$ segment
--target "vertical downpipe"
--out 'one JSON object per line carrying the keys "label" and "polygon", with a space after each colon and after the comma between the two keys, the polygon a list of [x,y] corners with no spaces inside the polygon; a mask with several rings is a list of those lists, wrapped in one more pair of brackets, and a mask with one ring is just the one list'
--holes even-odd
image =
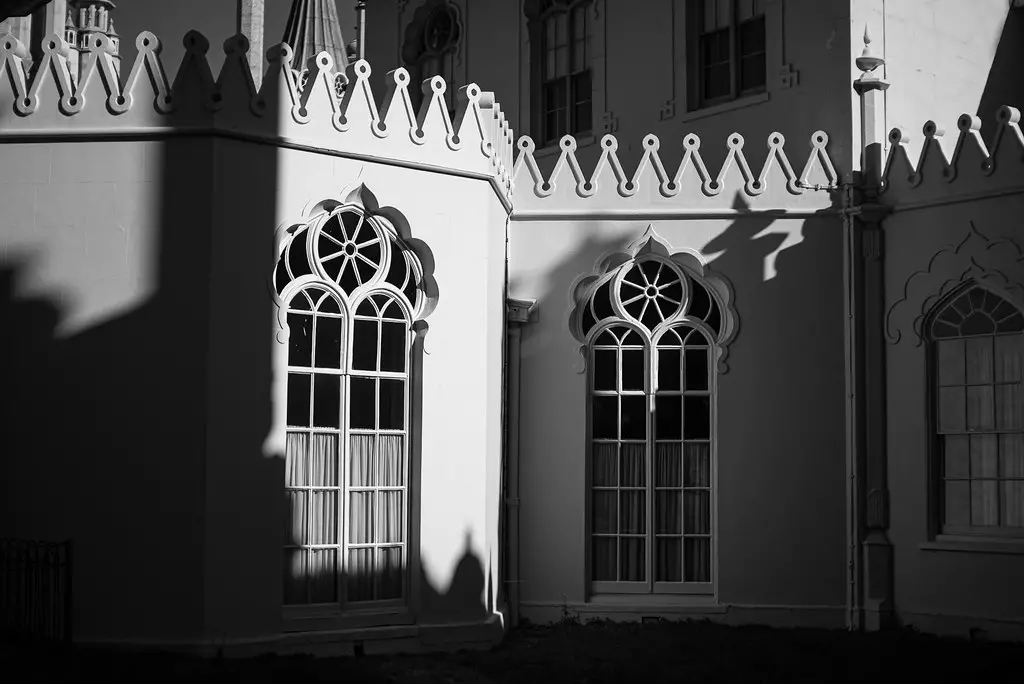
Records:
{"label": "vertical downpipe", "polygon": [[858,485],[856,475],[857,467],[858,431],[857,394],[856,333],[857,329],[855,290],[856,233],[851,209],[853,204],[853,188],[851,183],[844,183],[842,200],[843,242],[844,333],[846,428],[847,570],[847,605],[846,626],[851,631],[859,628],[857,605],[857,581],[859,560],[857,550],[859,532],[858,525],[859,516]]}

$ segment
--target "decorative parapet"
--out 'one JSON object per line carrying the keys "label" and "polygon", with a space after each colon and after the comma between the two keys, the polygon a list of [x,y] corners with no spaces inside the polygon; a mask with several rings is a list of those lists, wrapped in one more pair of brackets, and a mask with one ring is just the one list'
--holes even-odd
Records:
{"label": "decorative parapet", "polygon": [[439,76],[423,82],[424,100],[418,112],[414,110],[408,91],[410,76],[403,67],[387,73],[387,92],[379,109],[369,86],[370,66],[364,59],[351,64],[344,74],[334,73],[331,55],[322,51],[303,69],[293,63],[293,50],[283,43],[268,50],[269,68],[258,91],[247,61],[248,40],[239,34],[224,43],[226,59],[216,79],[207,60],[209,41],[195,30],[183,38],[186,51],[173,82],[169,81],[160,57],[161,43],[152,33],[142,32],[137,39],[138,55],[124,82],[119,79],[108,37],[96,35],[77,87],[72,81],[67,64],[68,44],[57,34],[44,39],[41,61],[30,80],[27,69],[28,51],[11,33],[0,36],[0,139],[61,135],[91,136],[160,134],[176,130],[200,130],[282,141],[347,156],[390,160],[403,164],[490,179],[507,204],[511,196],[512,132],[500,107],[474,83],[460,88],[453,120],[443,99],[447,86]]}
{"label": "decorative parapet", "polygon": [[544,178],[534,157],[535,143],[528,137],[520,137],[513,175],[516,213],[534,211],[538,213],[656,210],[684,211],[730,210],[738,194],[744,196],[744,204],[752,210],[769,208],[814,210],[832,206],[839,180],[827,150],[828,135],[818,130],[811,138],[811,151],[798,176],[785,150],[785,137],[780,133],[772,133],[768,140],[768,155],[756,176],[744,152],[745,139],[737,132],[727,138],[727,155],[717,175],[711,174],[700,152],[701,139],[693,133],[683,139],[684,155],[677,170],[670,176],[659,154],[661,142],[653,133],[643,138],[643,154],[633,174],[627,175],[618,156],[618,142],[614,135],[605,135],[601,141],[601,156],[589,177],[583,171],[576,155],[577,143],[571,135],[560,139],[561,153],[549,178]]}
{"label": "decorative parapet", "polygon": [[977,116],[962,114],[958,121],[959,134],[950,156],[943,148],[943,131],[931,120],[923,126],[924,143],[916,163],[912,161],[908,149],[909,136],[905,130],[895,127],[888,136],[891,147],[884,169],[882,191],[878,199],[885,204],[924,203],[936,200],[947,200],[951,197],[1003,191],[1018,188],[1024,193],[1024,138],[1020,126],[1020,110],[1005,105],[997,111],[996,122],[997,127],[990,152],[981,136],[981,121]]}

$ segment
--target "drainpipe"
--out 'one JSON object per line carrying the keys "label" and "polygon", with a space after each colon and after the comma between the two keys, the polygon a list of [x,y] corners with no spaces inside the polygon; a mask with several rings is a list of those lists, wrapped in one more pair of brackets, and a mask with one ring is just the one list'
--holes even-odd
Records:
{"label": "drainpipe", "polygon": [[365,59],[365,12],[366,4],[365,0],[359,0],[356,4],[357,32],[357,58],[361,60]]}
{"label": "drainpipe", "polygon": [[856,405],[860,397],[857,388],[858,371],[856,333],[857,329],[855,268],[857,256],[856,233],[852,212],[854,201],[852,183],[843,183],[843,263],[845,384],[846,448],[847,559],[846,626],[852,631],[860,628],[859,609],[859,496],[857,475],[859,439],[859,412]]}
{"label": "drainpipe", "polygon": [[507,514],[508,554],[508,574],[507,578],[510,613],[510,621],[513,628],[518,626],[520,609],[519,524],[520,501],[519,494],[519,467],[520,445],[519,435],[520,419],[520,382],[521,340],[522,326],[528,322],[536,306],[536,300],[524,300],[508,299],[506,306],[508,329],[508,457],[507,488],[505,502]]}

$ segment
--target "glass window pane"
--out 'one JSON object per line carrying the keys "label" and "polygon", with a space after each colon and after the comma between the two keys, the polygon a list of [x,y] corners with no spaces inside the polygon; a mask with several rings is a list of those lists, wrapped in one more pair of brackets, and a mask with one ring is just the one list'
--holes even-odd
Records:
{"label": "glass window pane", "polygon": [[944,432],[963,432],[966,428],[966,422],[965,389],[961,387],[945,387],[938,390],[939,411],[939,431]]}
{"label": "glass window pane", "polygon": [[561,12],[555,16],[555,44],[559,46],[567,44],[569,35],[569,18],[567,13]]}
{"label": "glass window pane", "polygon": [[645,540],[641,538],[620,538],[619,581],[646,581],[646,549]]}
{"label": "glass window pane", "polygon": [[619,490],[619,534],[645,534],[647,517],[646,508],[646,491],[640,490]]}
{"label": "glass window pane", "polygon": [[1015,430],[1024,428],[1024,403],[1022,399],[1021,385],[1017,383],[1001,385],[995,387],[996,430]]}
{"label": "glass window pane", "polygon": [[1003,478],[1024,478],[1024,434],[1005,434],[999,436],[1000,473]]}
{"label": "glass window pane", "polygon": [[998,435],[975,435],[970,437],[971,478],[994,478],[998,476]]}
{"label": "glass window pane", "polygon": [[591,575],[594,581],[615,581],[617,577],[616,567],[617,563],[617,548],[618,540],[614,537],[593,537],[592,542],[592,560]]}
{"label": "glass window pane", "polygon": [[350,427],[357,429],[375,429],[375,379],[369,378],[352,377],[350,384]]}
{"label": "glass window pane", "polygon": [[341,405],[340,386],[340,376],[318,374],[314,376],[313,425],[319,427],[340,428],[340,409]]}
{"label": "glass window pane", "polygon": [[614,396],[595,396],[592,401],[592,430],[594,439],[618,439],[618,398]]}
{"label": "glass window pane", "polygon": [[681,368],[680,349],[659,349],[658,356],[658,390],[665,391],[677,391],[681,389]]}
{"label": "glass window pane", "polygon": [[708,349],[703,347],[702,349],[687,349],[685,353],[686,385],[686,389],[692,391],[705,391],[709,389]]}
{"label": "glass window pane", "polygon": [[355,544],[370,543],[374,542],[374,492],[351,492],[349,497],[350,501],[349,522],[349,542]]}
{"label": "glass window pane", "polygon": [[600,391],[613,391],[617,389],[616,385],[617,367],[617,355],[616,350],[606,349],[596,349],[594,352],[594,389]]}
{"label": "glass window pane", "polygon": [[622,412],[622,427],[621,438],[631,440],[646,440],[647,396],[621,396]]}
{"label": "glass window pane", "polygon": [[286,545],[301,545],[307,543],[308,516],[307,496],[308,492],[304,490],[297,491],[286,491],[285,514],[285,521]]}
{"label": "glass window pane", "polygon": [[710,492],[706,490],[684,490],[684,530],[686,534],[709,534],[711,530],[710,515]]}
{"label": "glass window pane", "polygon": [[710,487],[710,443],[696,443],[694,444],[686,444],[684,453],[685,457],[684,487]]}
{"label": "glass window pane", "polygon": [[656,581],[663,582],[682,582],[682,538],[658,538],[656,549]]}
{"label": "glass window pane", "polygon": [[556,48],[555,55],[555,76],[558,77],[567,76],[570,72],[569,66],[570,50],[569,45]]}
{"label": "glass window pane", "polygon": [[645,388],[646,371],[645,366],[645,352],[641,349],[623,349],[621,353],[622,363],[622,390],[643,391]]}
{"label": "glass window pane", "polygon": [[[312,350],[312,338],[313,316],[304,314],[288,313],[287,320],[289,328],[288,365],[307,367],[311,366]],[[298,300],[304,296],[300,293],[295,299]]]}
{"label": "glass window pane", "polygon": [[288,431],[286,438],[285,487],[300,486],[308,484],[309,436],[308,432],[298,432]]}
{"label": "glass window pane", "polygon": [[969,442],[970,438],[966,435],[951,435],[943,438],[944,448],[944,470],[943,477],[948,478],[966,478],[970,477]]}
{"label": "glass window pane", "polygon": [[615,487],[618,482],[618,469],[617,464],[618,444],[592,443],[592,485],[596,487],[605,486]]}
{"label": "glass window pane", "polygon": [[938,376],[940,385],[960,385],[965,384],[965,350],[964,339],[944,340],[936,342],[936,352]]}
{"label": "glass window pane", "polygon": [[287,605],[307,604],[306,559],[307,552],[303,549],[285,549],[283,566],[284,590],[283,602]]}
{"label": "glass window pane", "polygon": [[682,397],[677,395],[673,396],[664,396],[660,395],[655,397],[655,412],[656,440],[677,440],[682,439]]}
{"label": "glass window pane", "polygon": [[990,384],[982,386],[967,386],[967,430],[993,430],[995,425],[993,388]]}
{"label": "glass window pane", "polygon": [[362,487],[373,486],[376,482],[374,470],[375,465],[374,450],[377,437],[373,435],[354,434],[350,436],[349,445],[349,484],[354,487]]}
{"label": "glass window pane", "polygon": [[390,599],[397,599],[403,597],[404,573],[404,567],[402,557],[403,551],[402,547],[391,547],[379,549],[378,566],[378,572],[380,579],[380,593],[377,598],[381,600]]}
{"label": "glass window pane", "polygon": [[373,557],[374,549],[370,548],[349,549],[349,563],[346,569],[347,599],[352,602],[374,600],[374,572]]}
{"label": "glass window pane", "polygon": [[342,320],[338,318],[332,318],[320,316],[316,320],[316,366],[322,368],[341,368],[341,348]]}
{"label": "glass window pane", "polygon": [[1024,378],[1022,367],[1024,360],[1024,335],[1001,335],[995,338],[995,382],[1021,382]]}
{"label": "glass window pane", "polygon": [[952,480],[945,482],[944,523],[950,526],[966,526],[970,524],[970,482],[966,480]]}
{"label": "glass window pane", "polygon": [[655,460],[655,487],[679,487],[683,485],[683,454],[682,445],[670,443],[658,443],[656,447]]}
{"label": "glass window pane", "polygon": [[755,55],[744,58],[740,60],[739,76],[740,81],[739,88],[742,91],[758,90],[764,88],[766,79],[765,53],[762,52]]}
{"label": "glass window pane", "polygon": [[616,490],[595,490],[592,495],[593,507],[593,533],[609,533],[613,534],[618,531],[617,494]]}
{"label": "glass window pane", "polygon": [[710,582],[711,557],[710,550],[710,539],[706,537],[700,538],[686,538],[684,542],[684,581],[691,582]]}
{"label": "glass window pane", "polygon": [[399,490],[392,490],[388,491],[379,491],[378,496],[378,532],[376,542],[381,543],[399,543],[404,541],[403,509],[404,501],[404,492]]}
{"label": "glass window pane", "polygon": [[657,490],[656,495],[655,518],[655,528],[656,534],[682,534],[682,490]]}
{"label": "glass window pane", "polygon": [[971,526],[996,526],[998,522],[998,482],[994,480],[973,480],[971,484]]}
{"label": "glass window pane", "polygon": [[318,433],[312,435],[310,454],[310,484],[314,486],[333,487],[338,486],[338,451],[339,435],[335,433]]}
{"label": "glass window pane", "polygon": [[728,27],[732,20],[732,4],[734,0],[717,0],[717,27],[721,28]]}
{"label": "glass window pane", "polygon": [[646,487],[646,444],[622,444],[620,448],[620,474],[619,487]]}
{"label": "glass window pane", "polygon": [[310,493],[312,497],[311,517],[309,527],[309,543],[314,545],[325,544],[338,544],[338,531],[337,527],[338,513],[337,507],[338,501],[338,491],[314,491]]}
{"label": "glass window pane", "polygon": [[381,363],[380,370],[387,372],[404,372],[406,356],[406,333],[407,329],[405,323],[391,322],[382,322],[381,327]]}
{"label": "glass window pane", "polygon": [[710,439],[710,398],[706,396],[686,396],[684,400],[684,439]]}
{"label": "glass window pane", "polygon": [[406,486],[404,436],[400,435],[381,435],[378,439],[378,450],[376,462],[376,467],[378,475],[378,485],[383,486]]}
{"label": "glass window pane", "polygon": [[981,338],[970,338],[965,341],[966,361],[966,376],[968,384],[987,383],[993,382],[994,376],[993,341],[992,337],[983,337]]}
{"label": "glass window pane", "polygon": [[383,379],[379,379],[380,410],[379,415],[380,429],[395,430],[404,429],[404,416],[405,412],[404,391],[405,381],[400,379]]}
{"label": "glass window pane", "polygon": [[1024,481],[1007,481],[1001,483],[1001,495],[1000,524],[1005,527],[1024,527]]}
{"label": "glass window pane", "polygon": [[704,0],[702,9],[703,27],[703,32],[708,33],[713,32],[717,27],[717,11],[716,13],[717,0]]}
{"label": "glass window pane", "polygon": [[310,423],[310,396],[311,376],[307,374],[289,373],[288,378],[287,401],[287,425],[308,427]]}
{"label": "glass window pane", "polygon": [[354,323],[353,336],[353,368],[357,370],[377,370],[378,331],[378,322],[374,320],[364,320],[356,319]]}

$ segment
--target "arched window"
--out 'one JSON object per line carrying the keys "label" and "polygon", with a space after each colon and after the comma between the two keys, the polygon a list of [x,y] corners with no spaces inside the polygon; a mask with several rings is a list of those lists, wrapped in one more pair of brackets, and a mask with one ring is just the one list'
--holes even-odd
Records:
{"label": "arched window", "polygon": [[284,602],[290,605],[336,603],[399,602],[406,598],[409,538],[408,485],[409,468],[410,356],[413,340],[412,323],[423,309],[422,270],[414,253],[405,246],[389,222],[352,205],[341,205],[294,231],[283,247],[274,275],[275,290],[284,305],[288,334],[287,425],[285,490],[287,499],[284,571]]}
{"label": "arched window", "polygon": [[939,305],[929,321],[935,406],[938,531],[947,534],[1024,536],[1024,370],[1024,314],[1002,296],[973,283],[959,290]]}
{"label": "arched window", "polygon": [[428,0],[416,13],[406,32],[402,51],[403,59],[411,75],[410,96],[414,106],[418,111],[423,99],[421,87],[422,81],[433,76],[441,76],[446,82],[445,99],[450,112],[454,111],[456,103],[455,64],[462,33],[458,8],[445,0]]}
{"label": "arched window", "polygon": [[590,433],[589,490],[590,581],[593,592],[701,593],[713,591],[712,458],[714,451],[715,348],[723,336],[723,303],[716,292],[669,258],[645,254],[597,280],[577,316],[589,350]]}
{"label": "arched window", "polygon": [[532,78],[534,85],[532,91],[534,119],[533,128],[541,146],[554,145],[565,134],[578,135],[585,134],[593,129],[593,80],[590,66],[591,38],[590,0],[531,0],[526,6],[531,43]]}

